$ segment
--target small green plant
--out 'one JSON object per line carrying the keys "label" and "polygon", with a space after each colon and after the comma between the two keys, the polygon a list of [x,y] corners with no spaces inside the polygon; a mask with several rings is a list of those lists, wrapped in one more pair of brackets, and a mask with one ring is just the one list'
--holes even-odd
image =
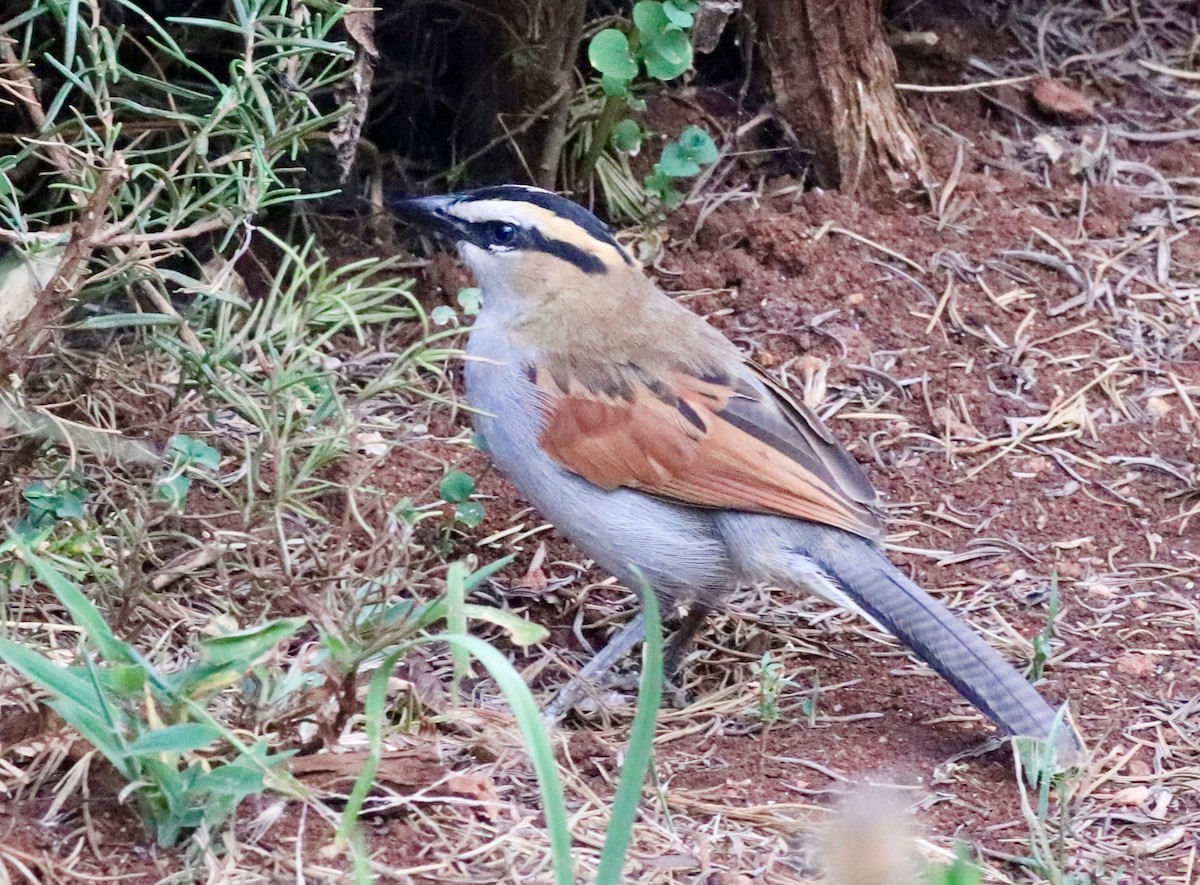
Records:
{"label": "small green plant", "polygon": [[[1071,829],[1073,806],[1072,797],[1080,775],[1074,769],[1065,769],[1059,755],[1060,737],[1070,726],[1067,720],[1067,709],[1065,704],[1058,712],[1047,739],[1014,738],[1013,751],[1016,779],[1020,790],[1022,811],[1029,831],[1029,855],[1010,859],[1037,874],[1052,885],[1091,885],[1091,876],[1067,872],[1067,853],[1066,838]],[[1057,820],[1052,817],[1052,801],[1057,797]]]}
{"label": "small green plant", "polygon": [[463,317],[475,317],[482,308],[482,290],[476,287],[465,287],[458,292],[456,298],[458,309],[448,304],[437,305],[429,313],[430,322],[436,326],[458,326],[460,322],[460,312]]}
{"label": "small green plant", "polygon": [[[312,240],[295,247],[265,229],[260,233],[282,256],[265,294],[252,302],[240,296],[232,283],[175,274],[176,282],[198,291],[196,314],[197,337],[205,351],[198,353],[172,335],[158,335],[155,341],[182,363],[185,385],[199,390],[214,406],[234,412],[244,433],[222,442],[245,467],[237,473],[242,487],[213,486],[241,511],[247,523],[275,522],[277,510],[288,511],[318,521],[322,518],[311,503],[325,494],[344,490],[328,473],[328,468],[353,452],[360,421],[353,408],[354,402],[409,388],[417,371],[438,372],[450,351],[434,347],[439,339],[455,333],[454,329],[417,336],[413,344],[393,358],[384,370],[350,390],[333,356],[340,335],[364,341],[367,327],[408,321],[427,331],[427,317],[411,295],[411,281],[399,282],[389,275],[393,261],[364,260],[334,267]],[[173,467],[165,491],[175,490],[185,473],[212,466],[214,458],[193,442],[172,447]]]}
{"label": "small green plant", "polygon": [[752,667],[752,671],[758,685],[758,718],[767,729],[781,718],[780,696],[786,688],[795,686],[795,682],[784,674],[783,665],[771,658],[770,652],[764,652],[760,662]]}
{"label": "small green plant", "polygon": [[811,727],[815,725],[822,691],[819,673],[814,672],[812,677],[811,686],[800,706],[802,712],[806,718],[807,724]]}
{"label": "small green plant", "polygon": [[1030,665],[1030,680],[1036,682],[1044,677],[1046,668],[1053,655],[1054,627],[1060,611],[1061,602],[1059,592],[1057,571],[1051,575],[1045,622],[1041,633],[1032,639],[1033,654]]}
{"label": "small green plant", "polygon": [[954,861],[949,864],[928,864],[923,877],[926,885],[982,885],[984,873],[982,868],[974,861],[970,847],[965,842],[957,842]]}
{"label": "small green plant", "polygon": [[634,5],[630,32],[616,28],[605,28],[593,37],[588,48],[589,61],[602,75],[601,84],[606,95],[618,99],[628,99],[631,95],[631,84],[642,68],[649,77],[662,81],[678,78],[692,66],[693,50],[687,29],[691,27],[699,3],[694,0],[643,0]]}
{"label": "small green plant", "polygon": [[456,300],[462,313],[466,316],[472,317],[478,315],[483,305],[483,294],[481,289],[477,287],[467,287],[462,289],[457,293]]}
{"label": "small green plant", "polygon": [[[566,885],[574,881],[570,848],[569,824],[556,756],[530,690],[510,662],[497,649],[466,632],[469,618],[486,620],[505,629],[513,643],[523,646],[543,641],[548,634],[545,629],[502,610],[464,602],[470,590],[512,561],[511,555],[471,572],[463,562],[452,562],[447,571],[445,595],[421,606],[402,600],[390,614],[393,628],[403,631],[403,637],[384,646],[356,647],[342,637],[324,636],[322,641],[336,663],[352,672],[372,661],[378,662],[369,683],[365,709],[365,725],[368,741],[368,756],[345,807],[336,840],[339,845],[354,844],[357,820],[383,755],[383,730],[388,718],[386,706],[389,684],[396,664],[416,647],[444,642],[450,644],[456,680],[464,674],[472,657],[488,670],[507,699],[525,741],[537,775],[551,847],[556,883]],[[444,620],[447,630],[431,634],[427,629]]]}
{"label": "small green plant", "polygon": [[[83,328],[154,326],[179,330],[183,327],[170,299],[178,292],[175,274],[181,267],[198,267],[213,242],[219,254],[244,253],[259,230],[249,221],[266,210],[309,200],[286,170],[347,111],[333,94],[350,77],[354,51],[336,31],[349,5],[323,2],[292,4],[278,0],[243,0],[221,5],[221,17],[167,17],[158,4],[124,0],[84,7],[76,0],[31,0],[4,23],[4,37],[13,46],[12,82],[25,84],[12,109],[24,117],[0,166],[0,224],[17,250],[26,256],[63,254],[56,270],[56,313],[75,301],[98,300],[117,289],[141,300],[134,312],[94,316],[83,322]],[[7,345],[18,352],[34,345],[43,332],[30,326]],[[81,248],[62,251],[69,239]]]}
{"label": "small green plant", "polygon": [[644,182],[645,189],[657,197],[664,207],[671,209],[675,208],[683,201],[683,194],[675,186],[676,181],[698,175],[703,167],[717,161],[719,154],[717,147],[711,136],[701,127],[689,126],[680,135],[677,140],[670,143],[664,148],[661,158]]}
{"label": "small green plant", "polygon": [[716,161],[719,153],[711,135],[699,126],[690,126],[675,140],[665,146],[650,175],[644,179],[640,196],[629,187],[628,158],[640,152],[648,134],[625,112],[645,110],[645,103],[635,95],[635,81],[642,75],[664,82],[678,78],[691,68],[694,53],[689,31],[700,3],[695,0],[642,0],[634,5],[631,20],[621,27],[602,28],[588,43],[588,61],[599,74],[602,103],[588,134],[588,147],[580,170],[586,175],[597,175],[613,213],[633,218],[645,218],[660,210],[676,208],[684,197],[675,184],[681,179],[698,175],[703,167]]}
{"label": "small green plant", "polygon": [[220,455],[216,449],[201,441],[187,435],[174,435],[168,442],[166,452],[171,463],[158,481],[158,491],[174,509],[182,510],[193,479],[188,474],[189,470],[199,469],[215,473],[219,469]]}
{"label": "small green plant", "polygon": [[51,696],[46,703],[107,759],[128,783],[121,796],[134,795],[142,818],[162,845],[171,845],[196,827],[217,827],[234,812],[242,800],[269,787],[286,788],[286,778],[275,769],[289,754],[270,754],[266,738],[249,745],[214,718],[206,705],[222,690],[241,679],[255,661],[306,623],[305,619],[280,619],[233,634],[196,641],[194,662],[174,671],[164,670],[112,632],[97,609],[68,575],[72,567],[54,557],[36,554],[24,540],[14,537],[0,546],[0,557],[17,560],[53,592],[82,634],[77,663],[66,667],[10,638],[0,637],[0,658]]}
{"label": "small green plant", "polygon": [[475,528],[481,525],[486,515],[484,505],[469,498],[475,493],[476,487],[474,479],[462,471],[453,470],[446,473],[439,485],[439,494],[444,501],[454,505],[454,519],[468,528]]}
{"label": "small green plant", "polygon": [[84,515],[83,505],[88,497],[88,493],[80,484],[67,480],[61,480],[52,486],[46,482],[38,480],[31,483],[21,492],[26,505],[26,514],[17,528],[18,533],[28,537],[57,522],[75,519],[82,519]]}

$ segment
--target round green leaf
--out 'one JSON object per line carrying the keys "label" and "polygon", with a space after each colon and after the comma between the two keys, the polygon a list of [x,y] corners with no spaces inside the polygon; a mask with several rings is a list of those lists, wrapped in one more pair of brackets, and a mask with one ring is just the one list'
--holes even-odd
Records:
{"label": "round green leaf", "polygon": [[658,0],[644,0],[635,4],[632,14],[633,21],[638,31],[639,39],[643,46],[649,44],[671,24],[663,3]]}
{"label": "round green leaf", "polygon": [[455,321],[457,317],[456,313],[453,307],[444,304],[435,306],[430,312],[429,317],[431,322],[438,326],[446,325]]}
{"label": "round green leaf", "polygon": [[481,289],[477,287],[468,287],[460,290],[457,295],[456,299],[464,314],[468,316],[474,316],[478,314],[482,307],[483,301],[483,294]]}
{"label": "round green leaf", "polygon": [[56,517],[60,519],[82,519],[84,515],[82,506],[83,492],[72,493],[68,491],[60,495],[57,500],[54,512]]}
{"label": "round green leaf", "polygon": [[452,470],[445,475],[439,484],[439,494],[444,501],[454,503],[466,501],[475,490],[475,482],[472,477],[462,471]]}
{"label": "round green leaf", "polygon": [[640,149],[643,137],[643,133],[639,125],[634,120],[626,119],[616,124],[613,129],[612,140],[615,147],[621,151],[634,154]]}
{"label": "round green leaf", "polygon": [[684,9],[672,2],[667,2],[663,4],[663,9],[665,16],[672,24],[681,28],[690,28],[694,22],[694,16],[692,12]]}
{"label": "round green leaf", "polygon": [[660,162],[661,171],[665,176],[673,178],[688,177],[696,175],[700,172],[701,168],[688,154],[678,142],[672,142],[664,148]]}
{"label": "round green leaf", "polygon": [[621,81],[628,81],[637,75],[637,63],[631,52],[628,38],[624,32],[614,28],[601,30],[590,42],[588,48],[588,58],[593,67],[602,74]]}
{"label": "round green leaf", "polygon": [[470,528],[475,528],[482,524],[485,515],[485,511],[484,507],[481,503],[473,501],[466,501],[456,505],[455,512],[455,516],[456,520]]}
{"label": "round green leaf", "polygon": [[647,74],[656,79],[664,81],[674,79],[688,70],[692,62],[692,46],[687,34],[678,27],[671,25],[658,35],[645,47],[642,55]]}
{"label": "round green leaf", "polygon": [[678,142],[685,153],[698,164],[705,165],[715,162],[719,157],[719,151],[713,139],[706,130],[698,126],[689,126],[679,135]]}

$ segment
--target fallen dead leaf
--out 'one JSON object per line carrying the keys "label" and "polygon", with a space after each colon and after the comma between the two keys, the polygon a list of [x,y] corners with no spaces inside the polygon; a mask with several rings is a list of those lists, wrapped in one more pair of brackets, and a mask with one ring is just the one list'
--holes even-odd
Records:
{"label": "fallen dead leaf", "polygon": [[499,816],[501,801],[492,778],[472,772],[453,774],[447,779],[445,784],[447,792],[466,798],[477,800],[481,802],[488,817],[494,820]]}
{"label": "fallen dead leaf", "polygon": [[1137,785],[1124,788],[1115,793],[1111,800],[1112,804],[1119,806],[1130,807],[1137,807],[1143,805],[1149,797],[1150,791],[1148,787],[1143,785]]}
{"label": "fallen dead leaf", "polygon": [[1150,656],[1133,652],[1127,652],[1116,659],[1116,670],[1120,673],[1135,676],[1148,676],[1154,673],[1156,666],[1154,659]]}
{"label": "fallen dead leaf", "polygon": [[1173,847],[1181,842],[1186,834],[1186,827],[1179,826],[1170,829],[1154,837],[1135,844],[1130,847],[1130,851],[1134,856],[1145,857],[1152,856]]}
{"label": "fallen dead leaf", "polygon": [[1056,79],[1046,78],[1039,78],[1031,82],[1029,93],[1035,107],[1041,112],[1068,122],[1079,123],[1085,122],[1095,117],[1095,105],[1093,101],[1078,90]]}

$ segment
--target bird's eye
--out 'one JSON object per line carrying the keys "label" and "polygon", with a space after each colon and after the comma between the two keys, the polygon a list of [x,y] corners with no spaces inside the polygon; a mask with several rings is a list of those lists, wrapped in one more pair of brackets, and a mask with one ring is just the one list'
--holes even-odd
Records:
{"label": "bird's eye", "polygon": [[488,225],[487,230],[488,237],[493,244],[500,245],[507,245],[512,243],[515,239],[517,234],[517,230],[515,226],[511,224],[503,222],[493,222]]}

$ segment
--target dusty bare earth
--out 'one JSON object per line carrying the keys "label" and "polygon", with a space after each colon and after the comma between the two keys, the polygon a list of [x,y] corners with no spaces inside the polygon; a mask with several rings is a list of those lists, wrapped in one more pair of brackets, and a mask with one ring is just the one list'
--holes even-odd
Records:
{"label": "dusty bare earth", "polygon": [[[1097,105],[1094,118],[1069,123],[1030,104],[1026,84],[908,95],[943,188],[885,208],[803,188],[762,131],[733,135],[746,118],[725,95],[698,91],[653,105],[655,125],[667,131],[698,120],[723,133],[726,158],[671,220],[649,269],[663,285],[815,404],[869,472],[890,512],[891,556],[1023,665],[1047,622],[1052,584],[1061,598],[1043,690],[1070,703],[1094,761],[1058,795],[1047,832],[1061,835],[1066,870],[1110,883],[1195,882],[1200,808],[1200,600],[1200,225],[1200,159],[1196,138],[1157,135],[1195,126],[1195,58],[1147,24],[1114,10],[1099,20],[1076,10],[1043,22],[1051,37],[1081,26],[1113,55],[1053,69]],[[1043,881],[1013,860],[1030,854],[1030,830],[1009,750],[986,749],[989,727],[952,690],[866,624],[814,601],[764,589],[734,593],[689,660],[683,702],[662,711],[654,777],[635,837],[629,882],[814,882],[814,835],[837,794],[858,783],[882,783],[900,796],[930,857],[964,839],[984,853],[991,881]],[[367,821],[367,842],[385,878],[413,882],[548,881],[534,782],[495,689],[484,678],[470,684],[470,702],[454,711],[436,688],[445,660],[417,658],[401,676],[428,704],[380,780],[388,800]],[[547,697],[631,612],[635,603],[528,510],[470,442],[465,413],[438,408],[403,447],[347,473],[399,499],[429,504],[448,465],[476,476],[488,518],[481,528],[453,536],[453,552],[489,560],[517,550],[517,562],[477,595],[548,625],[546,644],[510,653],[541,697]],[[0,830],[13,881],[159,881],[180,867],[180,854],[154,848],[101,787],[52,809],[55,784],[59,772],[6,795]],[[324,881],[346,863],[323,852],[330,826],[309,808],[266,797],[250,801],[209,881]],[[561,737],[575,824],[592,851],[600,838],[631,714],[632,692],[609,692],[604,711],[571,721]],[[965,53],[986,58],[998,78],[1036,72],[1029,22],[996,47],[974,21],[945,21]],[[419,295],[427,306],[447,302],[468,279],[444,256],[423,270]],[[782,666],[784,718],[763,728],[757,666],[765,653]],[[1065,38],[1048,40],[1057,66],[1071,49]],[[1136,66],[1137,57],[1183,72],[1171,75]],[[6,759],[0,778],[21,770],[21,756]],[[920,77],[921,61],[909,61],[903,76]],[[50,858],[74,871],[56,879]]]}

